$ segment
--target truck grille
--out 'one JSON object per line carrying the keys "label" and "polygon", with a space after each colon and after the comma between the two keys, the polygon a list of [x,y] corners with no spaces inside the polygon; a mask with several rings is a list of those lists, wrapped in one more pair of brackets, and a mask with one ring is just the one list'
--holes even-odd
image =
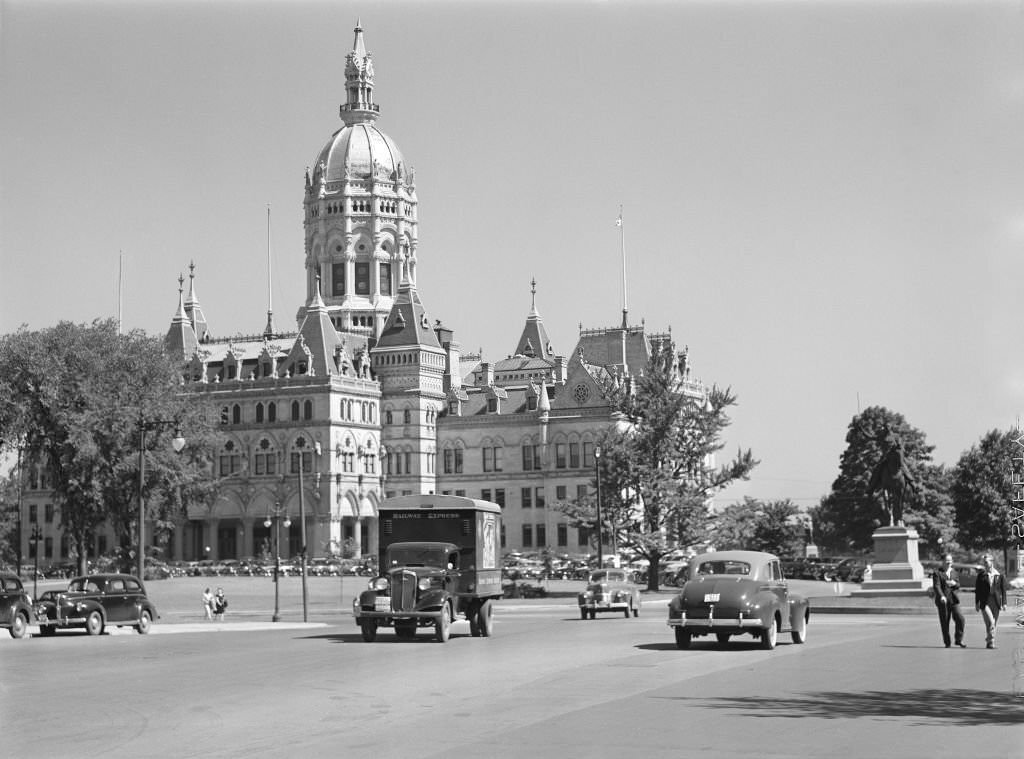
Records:
{"label": "truck grille", "polygon": [[416,601],[417,577],[414,572],[402,570],[392,574],[392,611],[413,611]]}

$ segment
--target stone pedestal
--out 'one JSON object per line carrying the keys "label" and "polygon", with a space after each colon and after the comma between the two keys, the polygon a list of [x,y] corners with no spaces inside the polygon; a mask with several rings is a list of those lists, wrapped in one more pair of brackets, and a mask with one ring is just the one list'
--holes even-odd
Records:
{"label": "stone pedestal", "polygon": [[860,590],[853,591],[850,595],[862,597],[901,596],[913,596],[924,595],[931,583],[930,578],[926,578],[918,554],[918,533],[914,529],[901,526],[891,526],[877,529],[873,534],[875,560],[872,566],[871,579],[863,583]]}

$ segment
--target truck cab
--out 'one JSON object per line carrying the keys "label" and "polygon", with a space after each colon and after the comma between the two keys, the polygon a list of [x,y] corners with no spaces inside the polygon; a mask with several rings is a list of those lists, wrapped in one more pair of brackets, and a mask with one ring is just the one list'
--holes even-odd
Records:
{"label": "truck cab", "polygon": [[492,502],[455,496],[415,495],[386,499],[379,507],[379,572],[353,602],[353,615],[365,641],[373,642],[380,627],[392,627],[399,638],[413,638],[421,627],[432,628],[439,643],[449,640],[451,622],[461,615],[468,619],[472,636],[490,637],[493,629],[493,602],[502,595],[499,556],[501,508]]}

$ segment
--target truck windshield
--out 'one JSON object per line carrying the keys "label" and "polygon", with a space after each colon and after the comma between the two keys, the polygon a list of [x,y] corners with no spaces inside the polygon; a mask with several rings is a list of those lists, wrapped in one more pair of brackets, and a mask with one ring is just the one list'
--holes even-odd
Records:
{"label": "truck windshield", "polygon": [[444,549],[436,548],[393,546],[388,549],[388,567],[405,566],[416,566],[445,567],[447,563],[447,553]]}

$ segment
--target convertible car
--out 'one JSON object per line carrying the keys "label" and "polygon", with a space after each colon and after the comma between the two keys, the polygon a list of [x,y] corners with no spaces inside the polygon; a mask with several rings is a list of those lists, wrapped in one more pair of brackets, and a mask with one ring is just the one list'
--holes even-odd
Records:
{"label": "convertible car", "polygon": [[775,647],[779,633],[789,632],[795,644],[805,643],[810,610],[808,599],[790,592],[782,572],[780,559],[772,554],[749,551],[722,551],[695,556],[689,563],[689,579],[669,604],[668,625],[674,628],[677,648],[688,649],[693,637],[714,634],[720,644],[727,643],[732,635],[749,634],[759,640],[762,648],[771,650]]}

